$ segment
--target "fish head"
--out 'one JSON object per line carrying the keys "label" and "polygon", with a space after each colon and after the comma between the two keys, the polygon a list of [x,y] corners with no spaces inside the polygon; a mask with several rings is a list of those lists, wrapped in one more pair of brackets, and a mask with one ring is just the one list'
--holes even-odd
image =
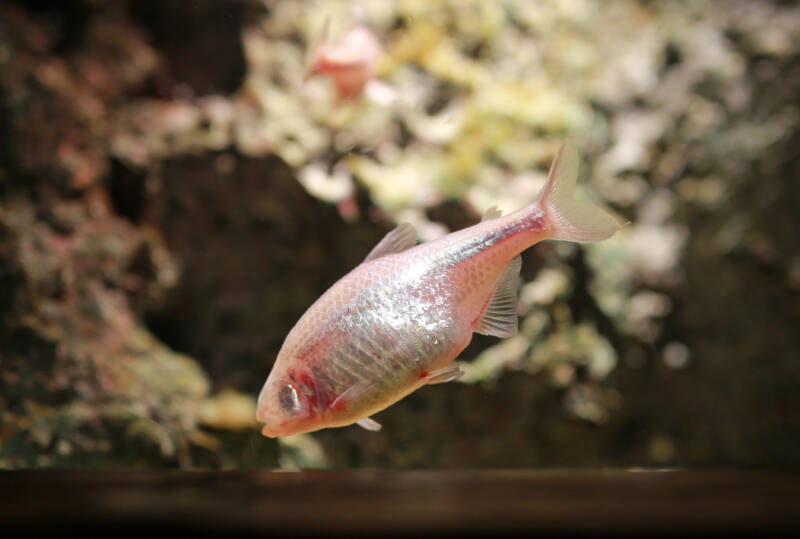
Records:
{"label": "fish head", "polygon": [[306,383],[297,381],[296,377],[273,371],[268,378],[259,394],[257,409],[257,419],[264,424],[261,432],[266,436],[273,437],[287,436],[316,429],[318,407],[314,394]]}

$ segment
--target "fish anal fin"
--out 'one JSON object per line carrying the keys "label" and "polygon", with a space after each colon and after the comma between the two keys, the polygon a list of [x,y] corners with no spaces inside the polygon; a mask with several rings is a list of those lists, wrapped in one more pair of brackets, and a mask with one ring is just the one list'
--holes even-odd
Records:
{"label": "fish anal fin", "polygon": [[517,295],[519,274],[521,267],[521,257],[516,255],[506,267],[501,274],[486,308],[474,331],[481,334],[495,336],[502,338],[510,337],[518,333]]}
{"label": "fish anal fin", "polygon": [[460,378],[465,374],[456,363],[451,363],[441,368],[433,371],[424,376],[426,384],[436,384],[449,382]]}
{"label": "fish anal fin", "polygon": [[367,256],[363,262],[366,262],[391,254],[402,252],[414,246],[417,241],[417,232],[413,225],[409,223],[403,223],[387,233],[385,237],[377,244]]}
{"label": "fish anal fin", "polygon": [[382,426],[379,423],[368,417],[366,417],[356,422],[356,424],[366,430],[374,432],[381,430]]}

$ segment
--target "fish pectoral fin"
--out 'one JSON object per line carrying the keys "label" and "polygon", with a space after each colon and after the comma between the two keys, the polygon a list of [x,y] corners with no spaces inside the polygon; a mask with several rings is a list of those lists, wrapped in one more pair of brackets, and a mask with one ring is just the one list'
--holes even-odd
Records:
{"label": "fish pectoral fin", "polygon": [[426,384],[436,384],[449,382],[460,378],[465,374],[463,370],[462,371],[457,363],[451,363],[443,367],[431,372],[425,377]]}
{"label": "fish pectoral fin", "polygon": [[385,237],[377,244],[367,256],[363,262],[366,262],[391,254],[402,252],[416,245],[417,239],[417,232],[413,225],[409,223],[403,223],[387,233]]}
{"label": "fish pectoral fin", "polygon": [[382,426],[377,422],[368,417],[367,417],[358,421],[356,424],[366,430],[375,432],[381,430]]}
{"label": "fish pectoral fin", "polygon": [[336,409],[343,407],[347,402],[356,401],[364,397],[367,392],[372,386],[373,384],[362,381],[358,381],[349,387],[330,403],[329,408]]}
{"label": "fish pectoral fin", "polygon": [[521,257],[516,255],[501,273],[485,312],[476,327],[475,332],[482,334],[505,338],[515,335],[518,331],[517,294],[519,273],[521,268]]}

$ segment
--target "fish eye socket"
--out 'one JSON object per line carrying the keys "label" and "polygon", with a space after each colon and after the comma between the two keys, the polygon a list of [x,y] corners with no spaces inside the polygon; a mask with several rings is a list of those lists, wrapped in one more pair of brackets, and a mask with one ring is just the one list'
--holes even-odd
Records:
{"label": "fish eye socket", "polygon": [[280,388],[278,396],[279,402],[282,409],[293,414],[298,412],[300,409],[300,404],[297,391],[290,383]]}

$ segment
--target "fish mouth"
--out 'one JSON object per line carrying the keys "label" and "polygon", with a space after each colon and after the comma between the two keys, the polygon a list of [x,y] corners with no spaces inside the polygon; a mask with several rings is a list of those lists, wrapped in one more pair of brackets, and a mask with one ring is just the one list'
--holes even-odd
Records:
{"label": "fish mouth", "polygon": [[272,438],[277,437],[273,429],[274,425],[273,421],[268,420],[267,407],[264,405],[263,392],[259,397],[259,399],[256,416],[257,421],[264,424],[260,432],[265,436]]}
{"label": "fish mouth", "polygon": [[261,423],[268,423],[266,419],[266,411],[263,406],[258,406],[256,416],[256,420]]}
{"label": "fish mouth", "polygon": [[286,422],[273,416],[271,418],[265,407],[259,407],[256,417],[258,422],[264,424],[261,428],[261,434],[269,438],[277,438],[287,435],[286,428]]}
{"label": "fish mouth", "polygon": [[270,438],[275,438],[280,435],[277,428],[278,426],[275,422],[267,419],[267,415],[263,409],[259,409],[257,415],[257,419],[260,423],[264,423],[261,429],[262,436],[263,435]]}

